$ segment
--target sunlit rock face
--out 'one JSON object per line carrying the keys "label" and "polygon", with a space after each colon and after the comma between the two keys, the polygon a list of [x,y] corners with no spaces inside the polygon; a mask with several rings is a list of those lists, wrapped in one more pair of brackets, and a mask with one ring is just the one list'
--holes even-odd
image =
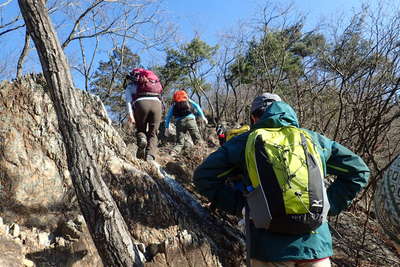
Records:
{"label": "sunlit rock face", "polygon": [[397,158],[385,172],[382,180],[378,184],[374,199],[375,209],[377,217],[381,224],[384,229],[390,237],[400,244],[400,154]]}
{"label": "sunlit rock face", "polygon": [[3,82],[0,86],[0,176],[1,186],[0,190],[1,196],[21,206],[47,208],[63,201],[66,192],[70,186],[70,179],[68,169],[66,165],[66,157],[61,135],[58,130],[58,123],[52,103],[39,81],[39,77],[31,77],[16,83]]}
{"label": "sunlit rock face", "polygon": [[[68,170],[66,152],[54,106],[48,94],[44,79],[39,75],[31,75],[14,82],[3,81],[0,85],[0,198],[3,203],[8,202],[23,208],[48,209],[70,202],[70,197],[73,193],[70,174]],[[107,114],[98,98],[80,90],[76,90],[75,97],[83,103],[83,110],[91,124],[99,133],[92,142],[98,144],[99,164],[102,164],[124,149],[125,145],[111,125]]]}

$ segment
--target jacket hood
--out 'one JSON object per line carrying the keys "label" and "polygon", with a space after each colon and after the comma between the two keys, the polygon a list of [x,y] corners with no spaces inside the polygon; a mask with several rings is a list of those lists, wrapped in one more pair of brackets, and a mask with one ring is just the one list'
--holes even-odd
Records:
{"label": "jacket hood", "polygon": [[260,119],[257,123],[253,125],[252,129],[263,128],[277,128],[285,126],[292,126],[299,127],[297,116],[295,112],[291,106],[286,103],[282,101],[276,101],[271,104],[266,110]]}

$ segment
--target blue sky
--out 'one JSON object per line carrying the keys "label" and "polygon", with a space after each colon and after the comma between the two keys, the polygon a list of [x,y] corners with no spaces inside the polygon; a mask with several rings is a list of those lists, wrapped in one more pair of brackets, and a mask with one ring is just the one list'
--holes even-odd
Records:
{"label": "blue sky", "polygon": [[248,21],[255,17],[260,15],[260,10],[267,2],[273,5],[286,6],[292,3],[295,10],[307,16],[307,27],[311,28],[315,26],[321,19],[325,19],[329,21],[342,14],[346,15],[350,14],[353,8],[359,8],[362,2],[358,0],[308,0],[286,1],[237,0],[164,0],[164,6],[179,26],[182,32],[183,36],[187,41],[194,37],[196,32],[205,40],[213,44],[218,41],[218,36],[222,33],[238,24],[239,21]]}
{"label": "blue sky", "polygon": [[[274,0],[269,1],[255,0],[162,0],[162,6],[168,18],[176,24],[181,42],[188,42],[197,34],[205,41],[211,45],[215,45],[220,38],[221,34],[233,29],[237,28],[239,21],[248,22],[255,18],[260,16],[262,7],[268,3],[282,7],[292,3],[296,11],[301,13],[307,16],[305,28],[312,28],[323,18],[328,21],[332,21],[341,14],[348,15],[352,13],[353,8],[358,9],[362,3],[358,0],[302,0],[288,1],[284,0],[280,1]],[[1,59],[6,59],[12,65],[16,65],[20,49],[22,48],[24,30],[5,36],[0,36],[0,44],[2,47]],[[145,66],[156,63],[163,64],[163,58],[158,51],[147,55],[143,55],[142,60]],[[18,5],[17,0],[13,0],[9,6],[0,10],[0,15],[4,17],[12,16],[18,12]],[[30,55],[26,70],[31,71],[40,71],[40,67],[31,62],[38,62],[34,52]],[[107,51],[112,47],[103,47],[104,55],[96,60],[106,60]],[[82,82],[78,76],[74,74],[76,85],[82,88]],[[13,73],[7,78],[14,77],[15,73],[15,66],[11,67]],[[150,55],[155,55],[152,59]]]}

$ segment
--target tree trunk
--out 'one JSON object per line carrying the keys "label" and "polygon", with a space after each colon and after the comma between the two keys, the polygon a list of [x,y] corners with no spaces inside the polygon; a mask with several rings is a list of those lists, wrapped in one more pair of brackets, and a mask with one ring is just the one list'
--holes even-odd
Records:
{"label": "tree trunk", "polygon": [[101,177],[101,172],[96,161],[96,142],[92,132],[88,131],[89,120],[84,114],[83,103],[76,98],[75,90],[67,61],[50,20],[43,0],[19,0],[19,5],[29,33],[35,44],[49,89],[50,96],[54,104],[67,153],[68,166],[79,203],[95,244],[105,266],[142,266],[143,264],[140,253],[134,244],[126,224],[119,211],[107,187]]}
{"label": "tree trunk", "polygon": [[25,37],[24,46],[22,51],[18,60],[17,67],[17,72],[16,77],[18,78],[22,78],[23,64],[29,52],[30,48],[30,41],[31,39],[29,34],[26,30]]}

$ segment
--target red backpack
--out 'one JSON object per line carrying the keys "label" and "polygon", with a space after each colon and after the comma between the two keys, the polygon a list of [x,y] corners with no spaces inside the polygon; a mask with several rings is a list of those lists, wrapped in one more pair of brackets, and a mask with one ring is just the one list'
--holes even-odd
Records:
{"label": "red backpack", "polygon": [[134,81],[137,85],[137,90],[136,97],[138,97],[148,95],[160,95],[162,91],[162,86],[158,78],[152,71],[140,68],[135,68],[130,73],[133,78],[134,76]]}

